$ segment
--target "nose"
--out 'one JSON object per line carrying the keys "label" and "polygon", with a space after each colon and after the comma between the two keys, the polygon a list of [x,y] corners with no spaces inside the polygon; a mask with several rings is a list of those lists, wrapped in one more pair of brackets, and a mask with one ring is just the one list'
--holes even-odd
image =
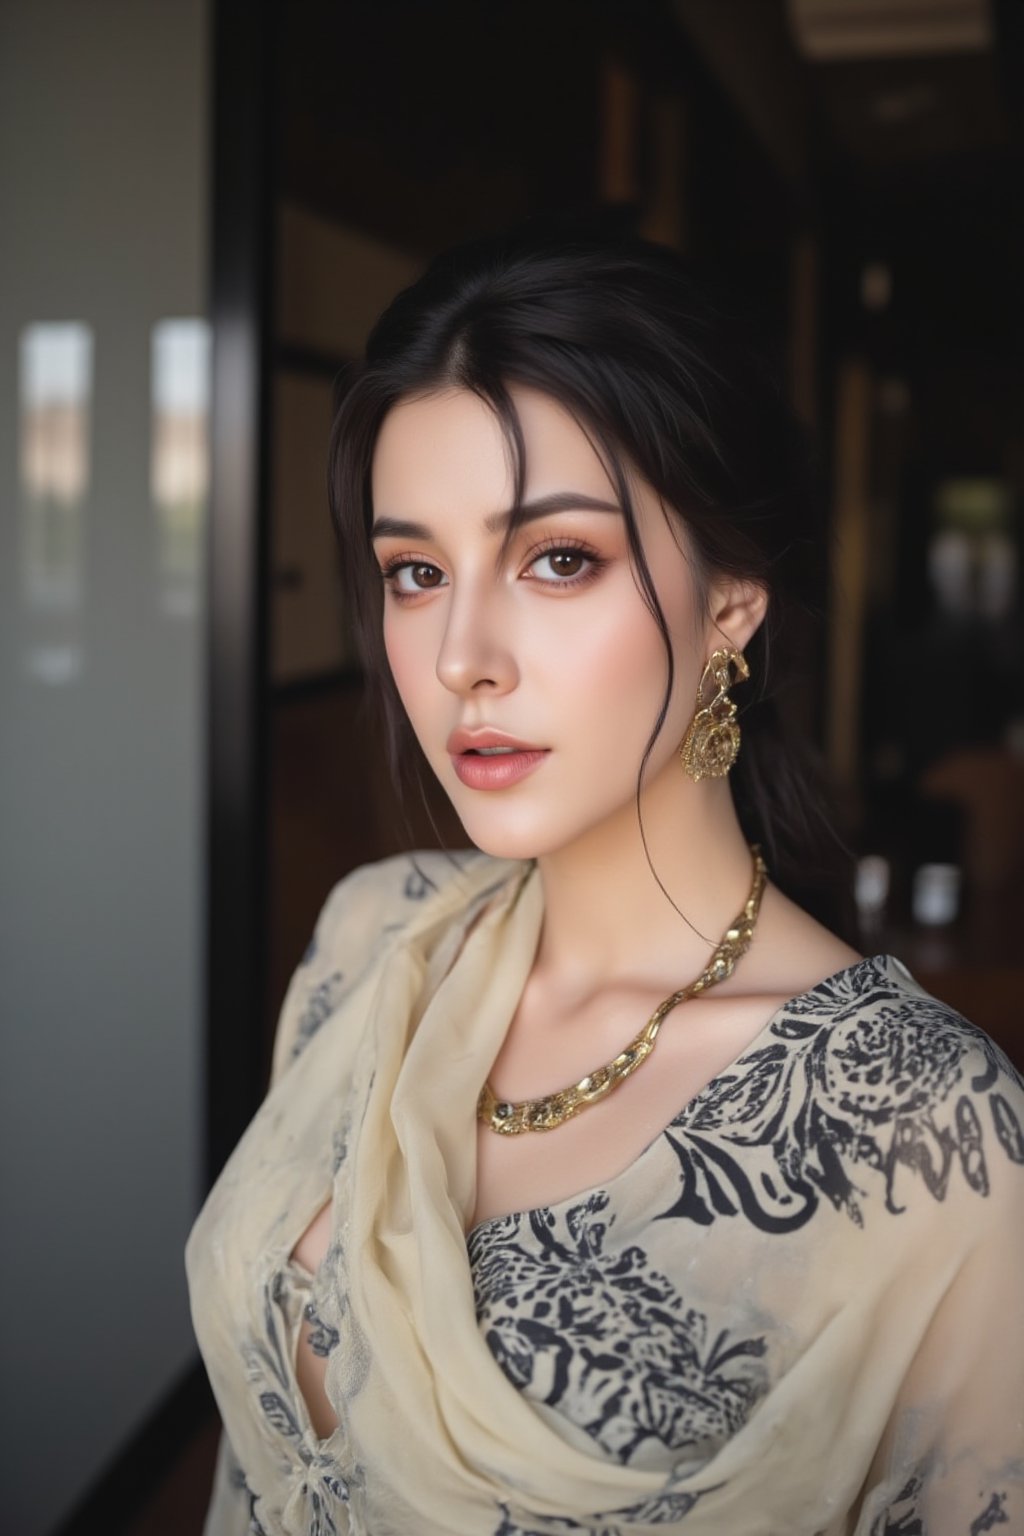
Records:
{"label": "nose", "polygon": [[451,692],[462,695],[484,691],[505,694],[515,687],[519,676],[500,603],[491,587],[474,594],[465,590],[449,604],[446,626],[436,664],[436,674],[440,682]]}

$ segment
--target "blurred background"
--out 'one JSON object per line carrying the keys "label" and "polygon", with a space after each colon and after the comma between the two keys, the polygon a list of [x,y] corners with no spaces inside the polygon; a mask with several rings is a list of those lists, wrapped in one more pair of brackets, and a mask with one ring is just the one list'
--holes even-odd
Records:
{"label": "blurred background", "polygon": [[[860,947],[897,952],[927,987],[982,1025],[1024,1066],[1024,910],[1024,373],[1021,350],[1023,5],[1014,0],[276,0],[3,0],[0,10],[0,980],[4,1033],[2,1088],[4,1527],[23,1535],[199,1533],[219,1427],[189,1329],[181,1250],[199,1202],[263,1093],[277,1008],[327,889],[355,864],[436,837],[424,812],[405,825],[391,793],[340,607],[324,483],[333,380],[386,302],[442,246],[534,214],[573,213],[672,244],[747,293],[778,342],[787,387],[823,456],[831,571],[797,720],[824,754],[854,857]],[[436,805],[440,831],[457,847],[459,831]]]}

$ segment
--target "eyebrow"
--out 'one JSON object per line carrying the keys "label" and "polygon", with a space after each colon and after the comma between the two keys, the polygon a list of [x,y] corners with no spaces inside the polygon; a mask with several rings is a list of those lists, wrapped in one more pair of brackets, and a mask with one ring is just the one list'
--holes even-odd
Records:
{"label": "eyebrow", "polygon": [[[621,515],[621,508],[616,504],[591,495],[574,492],[555,492],[506,511],[488,515],[483,521],[487,533],[498,533],[507,528],[514,516],[522,523],[535,521],[557,512],[581,510],[606,512]],[[425,524],[389,517],[383,517],[376,520],[371,530],[371,538],[396,537],[427,540],[434,536]]]}

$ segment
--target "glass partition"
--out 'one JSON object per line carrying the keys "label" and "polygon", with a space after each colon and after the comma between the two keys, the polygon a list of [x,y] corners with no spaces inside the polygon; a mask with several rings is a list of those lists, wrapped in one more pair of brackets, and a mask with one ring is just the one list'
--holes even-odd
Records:
{"label": "glass partition", "polygon": [[2,1526],[23,1536],[45,1536],[65,1522],[195,1360],[182,1265],[183,1243],[202,1192],[205,884],[205,544],[208,476],[207,179],[207,1],[6,0],[0,18],[0,484],[0,1014],[4,1036],[0,1096],[0,1223],[6,1248],[0,1307],[6,1429]]}

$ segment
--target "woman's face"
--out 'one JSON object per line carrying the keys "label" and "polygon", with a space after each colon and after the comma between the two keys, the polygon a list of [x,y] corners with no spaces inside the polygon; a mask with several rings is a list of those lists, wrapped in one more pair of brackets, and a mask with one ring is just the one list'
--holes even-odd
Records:
{"label": "woman's face", "polygon": [[[661,634],[639,591],[614,488],[586,435],[562,406],[538,390],[513,388],[526,446],[525,504],[536,508],[502,557],[501,544],[514,487],[505,440],[494,412],[471,392],[459,389],[408,400],[394,407],[382,425],[373,462],[374,552],[385,576],[384,641],[394,680],[419,742],[476,846],[504,857],[538,857],[556,851],[633,808],[639,764],[665,694],[668,664]],[[674,754],[689,722],[707,647],[695,608],[695,589],[680,525],[669,521],[651,487],[634,481],[633,494],[640,535],[673,643],[677,677],[667,719],[645,773],[645,787],[666,773],[682,774]]]}

